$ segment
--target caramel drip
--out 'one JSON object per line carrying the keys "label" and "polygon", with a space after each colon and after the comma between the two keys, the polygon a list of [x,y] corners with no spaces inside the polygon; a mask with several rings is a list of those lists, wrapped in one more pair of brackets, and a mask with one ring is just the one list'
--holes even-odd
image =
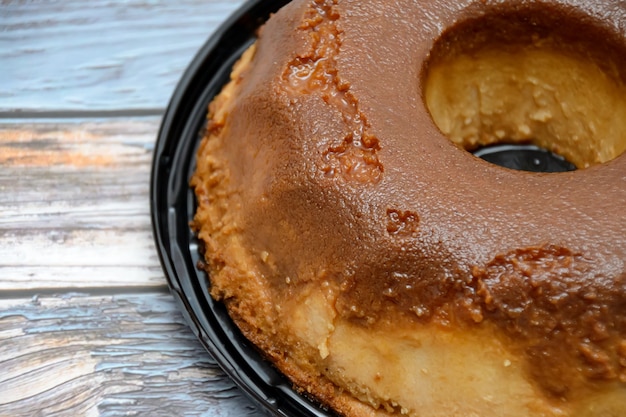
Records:
{"label": "caramel drip", "polygon": [[567,396],[577,375],[571,370],[565,372],[554,364],[567,358],[567,363],[577,363],[577,368],[588,380],[626,380],[626,340],[622,339],[626,326],[623,315],[624,302],[621,290],[626,284],[626,276],[622,275],[616,283],[604,283],[599,276],[592,285],[579,285],[580,277],[593,273],[583,257],[564,248],[549,246],[520,250],[498,256],[483,268],[474,268],[472,286],[475,294],[474,306],[480,308],[472,314],[472,319],[479,322],[486,319],[500,323],[509,335],[526,346],[526,353],[531,359],[533,366],[531,371],[548,391],[559,396]]}
{"label": "caramel drip", "polygon": [[419,231],[419,216],[417,213],[410,211],[405,211],[389,208],[391,209],[387,209],[387,218],[388,222],[386,228],[388,233],[393,236],[408,237],[414,237]]}
{"label": "caramel drip", "polygon": [[338,109],[348,132],[338,143],[332,143],[322,152],[323,168],[325,175],[333,177],[340,175],[347,180],[354,180],[364,183],[376,183],[381,179],[384,169],[376,153],[380,148],[379,139],[370,133],[370,125],[365,114],[360,110],[358,100],[350,90],[350,84],[339,77],[335,57],[340,53],[342,31],[337,27],[337,22],[340,17],[335,8],[337,0],[315,0],[311,4],[299,29],[309,32],[310,50],[295,57],[288,66],[284,75],[289,90],[299,95],[319,94],[326,104]]}

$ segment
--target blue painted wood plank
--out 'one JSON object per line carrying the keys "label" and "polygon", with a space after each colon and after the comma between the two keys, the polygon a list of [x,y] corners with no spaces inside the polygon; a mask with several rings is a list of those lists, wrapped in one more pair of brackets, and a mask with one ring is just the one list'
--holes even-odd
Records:
{"label": "blue painted wood plank", "polygon": [[69,294],[12,300],[0,299],[0,415],[17,417],[41,415],[52,416],[95,416],[110,417],[136,415],[159,416],[253,417],[262,415],[218,367],[187,326],[172,297],[166,293],[96,296]]}
{"label": "blue painted wood plank", "polygon": [[87,3],[79,0],[55,1],[36,0],[27,2],[17,1],[2,2],[0,9],[0,112],[63,110],[93,110],[141,109],[157,113],[165,108],[176,84],[194,55],[211,34],[244,0],[186,0],[178,1],[152,0],[95,0]]}

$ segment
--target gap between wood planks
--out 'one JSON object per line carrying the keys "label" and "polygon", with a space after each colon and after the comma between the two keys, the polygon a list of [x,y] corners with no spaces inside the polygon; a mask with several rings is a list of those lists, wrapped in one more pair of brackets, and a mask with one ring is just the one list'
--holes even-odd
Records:
{"label": "gap between wood planks", "polygon": [[85,297],[94,297],[117,296],[121,294],[129,295],[152,294],[170,294],[169,286],[165,284],[160,285],[137,287],[129,287],[125,286],[70,288],[44,288],[17,290],[4,290],[0,291],[0,300],[8,300],[25,299],[43,297],[54,297],[62,295],[69,295]]}
{"label": "gap between wood planks", "polygon": [[58,111],[50,110],[38,110],[18,109],[7,111],[0,111],[0,120],[10,122],[14,120],[22,122],[27,119],[32,122],[44,122],[48,119],[95,119],[118,118],[151,117],[149,116],[162,116],[165,112],[165,108],[146,108],[144,109],[126,109],[104,110],[62,110]]}

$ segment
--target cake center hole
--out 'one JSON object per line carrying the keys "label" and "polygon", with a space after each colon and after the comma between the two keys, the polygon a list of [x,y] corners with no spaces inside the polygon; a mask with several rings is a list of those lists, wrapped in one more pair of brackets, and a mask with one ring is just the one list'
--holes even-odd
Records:
{"label": "cake center hole", "polygon": [[510,168],[546,172],[558,172],[585,168],[610,161],[626,151],[626,55],[621,40],[595,25],[587,18],[576,19],[570,14],[562,14],[572,21],[559,20],[558,14],[529,9],[509,13],[501,12],[458,24],[442,35],[435,45],[424,72],[424,97],[426,105],[436,125],[452,142],[490,162]]}

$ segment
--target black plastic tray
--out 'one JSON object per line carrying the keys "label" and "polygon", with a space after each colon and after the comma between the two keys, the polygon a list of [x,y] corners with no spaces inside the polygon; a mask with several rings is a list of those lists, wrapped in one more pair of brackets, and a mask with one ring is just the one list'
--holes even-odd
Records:
{"label": "black plastic tray", "polygon": [[162,266],[173,294],[193,331],[222,368],[249,397],[268,414],[274,416],[307,416],[326,417],[334,415],[294,390],[291,383],[266,361],[243,336],[229,317],[224,306],[213,301],[209,294],[207,275],[196,267],[201,257],[198,250],[198,242],[188,225],[195,211],[195,199],[188,182],[195,167],[195,154],[205,122],[208,104],[228,80],[233,64],[248,46],[254,42],[257,29],[270,15],[288,2],[288,0],[249,0],[229,18],[207,41],[193,60],[176,88],[163,120],[156,144],[152,168],[150,199],[154,235]]}

